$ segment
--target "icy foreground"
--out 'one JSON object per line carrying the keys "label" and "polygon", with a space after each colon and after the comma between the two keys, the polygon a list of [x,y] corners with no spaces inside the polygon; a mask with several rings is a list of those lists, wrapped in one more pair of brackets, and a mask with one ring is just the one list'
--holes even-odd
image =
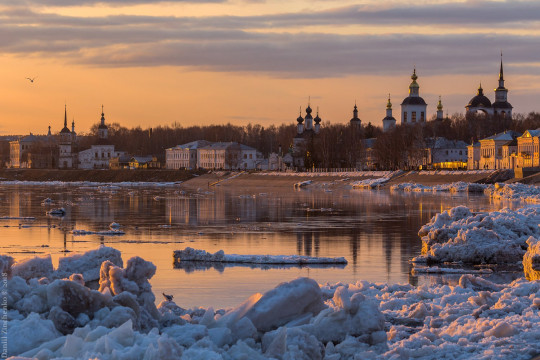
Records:
{"label": "icy foreground", "polygon": [[[438,359],[450,354],[457,359],[529,359],[540,352],[540,282],[520,279],[506,286],[495,284],[472,275],[463,275],[456,285],[423,286],[375,284],[364,281],[346,285],[340,284],[321,286],[311,279],[301,278],[281,284],[264,294],[254,294],[238,307],[230,310],[197,309],[185,310],[170,301],[163,301],[156,307],[149,280],[157,270],[154,265],[138,257],[128,260],[125,268],[103,258],[107,254],[114,258],[117,254],[115,249],[103,248],[63,261],[63,271],[50,269],[45,258],[32,259],[16,265],[9,256],[0,256],[0,266],[10,277],[8,284],[8,354],[25,358],[52,359],[219,359],[400,359],[411,358]],[[83,275],[75,273],[64,279],[52,280],[59,274],[67,275],[70,269],[80,267],[91,277],[98,271],[98,289],[91,289]]]}
{"label": "icy foreground", "polygon": [[515,211],[508,209],[486,213],[473,214],[466,206],[458,206],[434,216],[431,221],[420,229],[419,234],[422,240],[422,255],[414,259],[415,262],[459,262],[476,264],[487,263],[496,264],[521,262],[528,246],[527,240],[540,238],[540,206],[533,206],[520,209]]}
{"label": "icy foreground", "polygon": [[176,250],[173,254],[174,262],[178,263],[182,261],[212,262],[229,263],[262,264],[278,264],[276,265],[291,264],[299,265],[308,264],[347,264],[347,260],[342,257],[335,258],[302,256],[298,255],[248,255],[226,254],[221,250],[213,254],[209,253],[204,250],[199,250],[188,247],[183,250]]}

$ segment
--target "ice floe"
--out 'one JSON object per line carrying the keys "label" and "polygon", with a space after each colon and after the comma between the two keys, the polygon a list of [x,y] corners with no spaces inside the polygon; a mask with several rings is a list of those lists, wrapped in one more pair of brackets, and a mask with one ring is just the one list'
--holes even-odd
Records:
{"label": "ice floe", "polygon": [[247,255],[225,254],[223,250],[220,250],[213,254],[205,251],[188,247],[183,250],[178,250],[174,251],[173,256],[175,263],[186,261],[210,262],[229,263],[260,264],[332,264],[347,264],[347,260],[343,257],[332,258],[326,257],[315,257],[296,255]]}
{"label": "ice floe", "polygon": [[531,185],[527,185],[519,183],[505,184],[497,183],[492,187],[488,188],[485,192],[493,198],[495,199],[508,200],[517,200],[522,201],[528,203],[540,204],[540,186]]}
{"label": "ice floe", "polygon": [[293,187],[296,189],[302,188],[307,186],[308,185],[312,184],[314,182],[311,180],[307,180],[305,181],[299,182],[294,184]]}
{"label": "ice floe", "polygon": [[125,232],[121,230],[117,229],[113,229],[97,231],[93,231],[80,229],[74,229],[70,232],[74,235],[82,236],[87,235],[93,235],[112,236],[125,235]]}
{"label": "ice floe", "polygon": [[389,172],[385,172],[383,176],[363,180],[353,181],[351,184],[353,188],[360,189],[370,189],[377,188],[383,185],[389,181],[393,178],[403,173],[403,171],[399,170],[397,171]]}
{"label": "ice floe", "polygon": [[393,191],[422,192],[450,192],[454,193],[461,192],[483,192],[487,189],[493,186],[490,185],[473,183],[461,182],[455,182],[455,183],[435,185],[431,186],[424,185],[413,183],[406,183],[394,184],[389,188]]}
{"label": "ice floe", "polygon": [[[195,308],[183,309],[168,298],[156,306],[149,280],[157,270],[154,265],[138,257],[129,259],[125,268],[106,259],[98,266],[96,253],[81,255],[67,262],[75,267],[75,260],[99,271],[99,289],[88,288],[81,274],[75,273],[64,279],[32,278],[26,279],[13,275],[8,281],[7,317],[9,330],[7,335],[8,355],[23,358],[52,359],[260,359],[327,359],[400,359],[411,358],[434,359],[451,357],[455,359],[529,359],[540,353],[540,282],[519,279],[505,286],[469,274],[462,275],[456,285],[439,285],[423,286],[378,284],[362,281],[352,284],[319,285],[313,279],[299,278],[279,285],[263,294],[254,294],[237,307],[225,310]],[[12,267],[9,258],[4,256],[0,260],[3,267]],[[530,251],[537,245],[529,242]]]}
{"label": "ice floe", "polygon": [[419,234],[422,240],[422,255],[415,258],[414,262],[458,262],[478,264],[485,263],[515,263],[521,261],[526,250],[529,237],[540,238],[540,206],[527,207],[514,211],[507,208],[497,211],[473,214],[466,206],[458,206],[434,216],[431,221],[420,229]]}

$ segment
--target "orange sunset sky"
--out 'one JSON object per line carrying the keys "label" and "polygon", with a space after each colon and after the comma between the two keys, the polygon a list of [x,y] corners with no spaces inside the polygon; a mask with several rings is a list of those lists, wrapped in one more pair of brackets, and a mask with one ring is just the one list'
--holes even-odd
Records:
{"label": "orange sunset sky", "polygon": [[[323,122],[347,122],[352,116],[352,109],[356,100],[362,121],[380,125],[385,112],[387,94],[391,93],[395,116],[399,121],[399,103],[407,96],[412,70],[416,66],[421,95],[428,104],[428,117],[434,114],[439,95],[447,113],[462,112],[481,81],[488,97],[493,100],[502,49],[508,99],[517,114],[540,110],[540,1],[475,1],[299,0],[226,0],[188,1],[115,0],[104,2],[89,0],[49,0],[46,6],[37,0],[0,0],[0,134],[45,134],[50,124],[54,134],[63,127],[64,103],[68,110],[68,121],[75,120],[77,133],[84,133],[99,120],[103,103],[107,122],[116,122],[128,127],[140,126],[144,128],[179,123],[183,126],[231,123],[241,125],[251,122],[266,126],[294,123],[301,105],[304,110],[309,95],[313,109],[319,107]],[[37,77],[32,84],[25,77]]]}

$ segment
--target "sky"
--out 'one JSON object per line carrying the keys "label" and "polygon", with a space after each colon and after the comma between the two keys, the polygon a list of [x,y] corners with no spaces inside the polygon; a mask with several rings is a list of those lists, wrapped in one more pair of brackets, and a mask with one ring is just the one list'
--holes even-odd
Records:
{"label": "sky", "polygon": [[[303,115],[309,99],[325,123],[345,123],[350,119],[356,101],[362,122],[381,126],[390,92],[395,116],[399,121],[399,105],[407,95],[412,71],[416,67],[421,95],[428,104],[428,118],[435,113],[437,101],[441,95],[445,113],[461,113],[481,82],[486,95],[493,101],[502,50],[508,99],[517,114],[540,110],[540,1],[364,0],[179,0],[166,2],[147,0],[111,0],[104,2],[92,0],[0,0],[0,134],[45,134],[50,124],[53,134],[62,130],[65,104],[69,122],[74,121],[77,133],[84,133],[99,120],[103,104],[107,122],[117,122],[124,126],[145,128],[176,123],[183,126],[233,123],[237,125],[258,124],[265,126],[295,123],[301,106]],[[26,77],[35,78],[32,84]]]}

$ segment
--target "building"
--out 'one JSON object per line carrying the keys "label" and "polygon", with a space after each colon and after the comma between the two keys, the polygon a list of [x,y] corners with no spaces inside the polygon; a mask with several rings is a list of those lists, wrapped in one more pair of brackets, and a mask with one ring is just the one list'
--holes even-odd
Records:
{"label": "building", "polygon": [[508,90],[505,88],[504,81],[502,55],[501,53],[500,74],[499,72],[498,86],[495,90],[495,102],[492,104],[490,100],[484,95],[482,85],[480,85],[476,96],[472,98],[466,106],[466,114],[481,114],[491,116],[511,117],[513,106],[507,101]]}
{"label": "building", "polygon": [[10,168],[28,168],[28,154],[31,150],[34,144],[38,142],[38,138],[31,133],[30,134],[19,139],[15,140],[9,142],[10,148]]}
{"label": "building", "polygon": [[358,116],[358,111],[356,103],[356,101],[354,106],[353,113],[353,118],[350,119],[350,125],[353,126],[358,129],[361,128],[361,120]]}
{"label": "building", "polygon": [[75,168],[77,164],[76,141],[76,134],[74,130],[74,120],[72,123],[72,128],[71,132],[67,126],[67,106],[65,106],[64,122],[64,126],[60,132],[59,147],[59,160],[58,167],[62,169],[70,169]]}
{"label": "building", "polygon": [[480,141],[475,143],[471,143],[473,144],[467,146],[467,169],[470,170],[476,170],[480,169],[480,161],[481,155],[480,151],[481,147]]}
{"label": "building", "polygon": [[436,138],[431,138],[426,140],[426,145],[425,158],[423,166],[424,167],[436,169],[463,169],[468,167],[468,152],[467,145],[464,141],[449,140],[443,137],[438,137]]}
{"label": "building", "polygon": [[250,169],[258,169],[263,161],[263,155],[254,148],[248,146],[243,144],[239,144],[240,146],[240,168],[245,170]]}
{"label": "building", "polygon": [[110,169],[110,159],[125,155],[125,152],[115,150],[115,146],[109,142],[108,135],[108,128],[106,124],[102,105],[101,121],[98,127],[98,139],[96,144],[91,145],[91,148],[78,152],[78,168],[83,169]]}
{"label": "building", "polygon": [[409,96],[405,98],[401,104],[401,124],[415,124],[420,123],[422,124],[426,122],[426,113],[427,105],[423,98],[419,94],[419,86],[416,81],[418,77],[416,74],[416,70],[415,68],[411,77],[412,81],[409,87]]}
{"label": "building", "polygon": [[[311,117],[312,110],[308,101],[305,118],[302,118],[300,108],[300,113],[297,119],[297,134],[293,140],[293,151],[292,155],[293,159],[293,166],[300,168],[304,167],[306,159],[310,160],[310,154],[309,147],[313,145],[314,137],[319,133],[320,129],[321,118],[319,117],[318,110],[315,118]],[[360,122],[359,118],[357,122]]]}
{"label": "building", "polygon": [[212,170],[230,170],[239,169],[241,165],[241,148],[240,144],[232,142],[216,142],[203,147],[199,148],[197,152],[198,156],[198,160],[197,162],[198,168],[202,168]]}
{"label": "building", "polygon": [[522,134],[513,131],[506,131],[480,140],[480,152],[479,169],[490,169],[488,170],[503,169],[503,146],[508,145],[514,140]]}
{"label": "building", "polygon": [[121,155],[116,157],[112,157],[109,162],[109,168],[113,170],[128,169],[130,164],[131,156],[127,155]]}
{"label": "building", "polygon": [[535,167],[540,167],[540,128],[535,130],[528,130],[524,132],[522,136],[517,137],[516,162],[516,167],[522,168]]}
{"label": "building", "polygon": [[204,140],[198,140],[185,144],[176,146],[172,148],[166,149],[166,169],[185,169],[192,170],[197,168],[198,157],[197,152],[199,148],[207,146],[211,144],[211,142]]}
{"label": "building", "polygon": [[130,158],[129,163],[129,169],[158,169],[161,167],[159,162],[155,156],[134,156]]}
{"label": "building", "polygon": [[396,123],[396,119],[393,117],[392,112],[392,105],[390,99],[390,93],[388,96],[388,101],[386,107],[386,117],[382,120],[383,124],[383,131],[386,132],[390,130],[395,127]]}

